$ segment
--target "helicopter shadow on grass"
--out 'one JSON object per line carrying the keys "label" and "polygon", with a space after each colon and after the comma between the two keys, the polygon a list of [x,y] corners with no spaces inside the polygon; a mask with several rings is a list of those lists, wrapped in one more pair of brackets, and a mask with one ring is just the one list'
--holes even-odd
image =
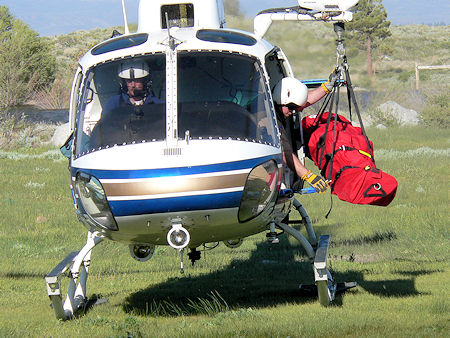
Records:
{"label": "helicopter shadow on grass", "polygon": [[[150,316],[170,316],[193,315],[202,313],[219,312],[227,309],[250,308],[265,308],[287,303],[296,304],[312,303],[317,301],[317,294],[314,287],[305,292],[299,288],[299,284],[314,284],[314,278],[312,268],[302,247],[298,245],[291,245],[286,236],[281,236],[279,244],[274,245],[267,242],[259,242],[248,260],[233,260],[226,269],[195,277],[189,276],[177,278],[171,278],[164,282],[147,288],[128,296],[123,305],[124,312]],[[403,297],[416,296],[420,294],[415,287],[415,277],[385,281],[366,281],[361,271],[347,271],[343,273],[334,273],[335,280],[339,282],[350,281],[356,281],[360,287],[372,294],[387,297]],[[344,294],[338,294],[332,305],[342,307]],[[359,292],[355,288],[352,292]]]}

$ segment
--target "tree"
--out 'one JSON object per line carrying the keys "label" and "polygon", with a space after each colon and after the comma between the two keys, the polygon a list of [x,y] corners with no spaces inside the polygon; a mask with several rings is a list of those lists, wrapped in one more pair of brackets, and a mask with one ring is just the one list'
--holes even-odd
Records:
{"label": "tree", "polygon": [[56,62],[54,57],[51,53],[51,49],[44,39],[40,38],[37,33],[20,20],[14,18],[10,13],[6,6],[0,6],[0,108],[9,107],[25,103],[34,93],[37,90],[53,82]]}
{"label": "tree", "polygon": [[360,0],[353,16],[353,20],[346,25],[347,30],[350,32],[350,37],[358,42],[360,48],[366,51],[367,55],[367,72],[369,76],[374,75],[373,62],[372,63],[373,54],[373,50],[380,46],[380,43],[391,35],[390,28],[390,21],[387,20],[387,13],[382,3],[382,0]]}
{"label": "tree", "polygon": [[242,14],[240,10],[240,1],[238,0],[224,0],[224,4],[225,14],[235,16],[241,16]]}

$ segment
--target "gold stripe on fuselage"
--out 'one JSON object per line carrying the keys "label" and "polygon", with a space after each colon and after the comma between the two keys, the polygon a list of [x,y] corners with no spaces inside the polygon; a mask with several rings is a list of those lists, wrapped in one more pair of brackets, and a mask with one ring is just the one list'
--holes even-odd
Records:
{"label": "gold stripe on fuselage", "polygon": [[131,196],[154,195],[176,193],[181,193],[193,191],[202,191],[233,188],[240,187],[244,187],[248,173],[241,174],[203,177],[182,176],[150,178],[143,180],[128,182],[113,183],[109,182],[102,182],[103,186],[108,197],[121,196]]}

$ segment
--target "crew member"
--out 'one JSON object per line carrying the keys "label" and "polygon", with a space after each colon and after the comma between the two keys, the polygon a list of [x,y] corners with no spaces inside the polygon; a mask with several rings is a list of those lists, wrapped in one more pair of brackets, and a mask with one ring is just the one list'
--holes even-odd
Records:
{"label": "crew member", "polygon": [[[273,93],[273,98],[281,131],[281,139],[283,151],[283,160],[291,170],[295,171],[301,179],[308,182],[315,188],[317,192],[322,193],[326,191],[329,186],[326,180],[305,168],[293,151],[285,131],[286,123],[286,119],[293,115],[296,111],[301,111],[305,108],[315,103],[331,91],[338,76],[334,70],[330,75],[329,80],[316,89],[309,91],[305,85],[300,81],[292,77],[287,77],[280,80],[275,87]],[[285,117],[281,119],[280,115]]]}

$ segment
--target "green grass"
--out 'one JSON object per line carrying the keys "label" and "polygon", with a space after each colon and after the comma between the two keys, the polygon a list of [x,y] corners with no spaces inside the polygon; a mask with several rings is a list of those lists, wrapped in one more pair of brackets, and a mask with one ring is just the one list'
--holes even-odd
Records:
{"label": "green grass", "polygon": [[84,244],[86,232],[76,219],[70,195],[67,162],[47,149],[23,150],[0,153],[0,248],[2,255],[0,262],[0,336],[54,336],[172,337],[177,336],[197,337],[236,336],[246,337],[349,336],[448,336],[450,324],[449,273],[449,183],[448,178],[450,138],[444,130],[412,128],[382,130],[368,129],[368,135],[374,141],[377,166],[397,178],[399,185],[397,196],[389,207],[351,205],[333,197],[333,209],[328,219],[324,217],[330,206],[330,196],[305,196],[301,198],[313,221],[317,234],[330,234],[332,238],[330,254],[337,281],[358,281],[358,287],[338,297],[332,307],[321,308],[315,298],[299,295],[298,284],[313,283],[311,267],[305,260],[303,249],[291,238],[282,235],[280,245],[268,245],[264,233],[247,238],[239,249],[232,250],[220,245],[217,249],[205,252],[193,268],[186,263],[186,274],[180,275],[178,253],[167,247],[159,247],[154,257],[146,263],[136,262],[130,257],[126,246],[107,241],[95,248],[88,283],[89,296],[109,299],[106,304],[93,307],[77,319],[66,322],[57,321],[49,304],[43,277],[70,251],[79,250]]}

